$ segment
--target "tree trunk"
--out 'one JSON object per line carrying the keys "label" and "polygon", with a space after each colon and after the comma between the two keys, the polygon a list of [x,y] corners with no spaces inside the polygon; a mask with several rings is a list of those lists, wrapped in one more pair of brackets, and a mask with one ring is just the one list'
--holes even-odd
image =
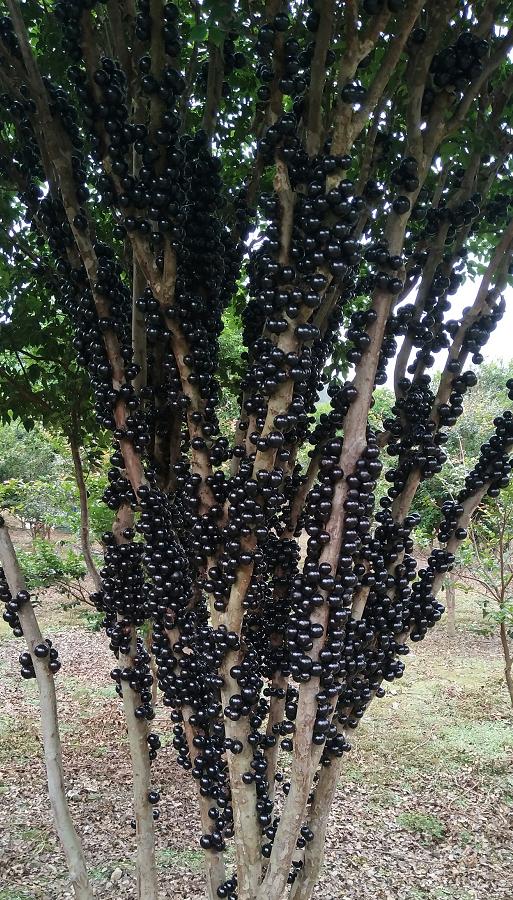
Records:
{"label": "tree trunk", "polygon": [[[148,731],[148,723],[146,719],[138,719],[134,713],[139,704],[139,695],[125,682],[122,687],[122,699],[127,731],[133,781],[133,797],[136,831],[137,853],[137,900],[158,900],[158,877],[156,865],[153,808],[148,799],[148,795],[151,788],[151,769],[147,743]],[[118,543],[123,543],[123,530],[133,526],[133,513],[130,507],[124,503],[118,510],[113,526],[113,532]],[[137,655],[137,629],[132,625],[129,655],[119,654],[119,664],[129,669],[135,668],[134,659]]]}
{"label": "tree trunk", "polygon": [[303,861],[303,866],[291,888],[290,900],[310,900],[320,875],[324,859],[325,847],[325,842],[329,811],[333,804],[342,763],[346,761],[344,756],[332,760],[330,768],[322,768],[308,817],[308,824],[314,835],[313,840],[306,845]]}
{"label": "tree trunk", "polygon": [[[41,732],[46,768],[49,797],[57,833],[65,854],[68,869],[76,900],[92,900],[92,893],[88,878],[82,846],[73,824],[66,798],[54,678],[48,667],[48,657],[38,658],[34,653],[35,646],[44,642],[31,602],[27,601],[19,608],[18,615],[28,649],[31,654],[39,691],[40,703]],[[23,576],[19,568],[11,538],[6,527],[0,523],[0,559],[10,591],[13,596],[26,588]]]}
{"label": "tree trunk", "polygon": [[152,706],[155,707],[158,697],[158,679],[157,666],[154,654],[151,649],[153,640],[153,625],[149,624],[148,629],[144,636],[144,645],[150,657],[150,667],[153,678],[153,682],[151,687],[152,697]]}
{"label": "tree trunk", "polygon": [[[123,689],[123,702],[132,767],[134,807],[136,826],[137,852],[137,900],[158,900],[158,882],[155,855],[153,808],[148,801],[148,794],[151,784],[150,762],[148,754],[147,736],[148,732],[146,720],[136,719],[135,710],[138,704],[138,695],[125,683]],[[129,668],[134,666],[133,658],[136,654],[136,634],[134,628],[131,656],[119,656],[120,664]]]}
{"label": "tree trunk", "polygon": [[76,481],[79,493],[80,505],[80,540],[82,552],[87,570],[94,583],[96,591],[101,590],[101,579],[93,559],[90,544],[89,521],[89,515],[87,499],[87,491],[85,483],[83,469],[77,437],[74,431],[70,437],[70,444],[75,474]]}
{"label": "tree trunk", "polygon": [[510,649],[506,624],[501,621],[500,629],[500,633],[505,665],[505,679],[510,698],[511,704],[513,707],[513,676],[512,672],[513,660]]}
{"label": "tree trunk", "polygon": [[132,310],[132,344],[134,352],[134,362],[141,368],[138,374],[133,380],[134,389],[138,392],[146,385],[147,377],[146,328],[144,314],[139,309],[136,304],[137,299],[142,295],[146,286],[146,282],[139,266],[134,257],[133,264]]}
{"label": "tree trunk", "polygon": [[447,624],[447,635],[450,640],[454,640],[456,637],[455,612],[455,602],[456,598],[455,585],[455,579],[452,574],[448,574],[445,581],[446,602]]}

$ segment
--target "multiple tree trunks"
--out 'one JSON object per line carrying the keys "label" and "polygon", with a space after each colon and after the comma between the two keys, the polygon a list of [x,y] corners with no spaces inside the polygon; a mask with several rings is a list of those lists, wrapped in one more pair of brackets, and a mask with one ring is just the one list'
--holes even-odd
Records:
{"label": "multiple tree trunks", "polygon": [[[459,497],[444,506],[439,543],[419,573],[412,555],[413,504],[419,484],[442,469],[447,430],[461,414],[463,396],[476,379],[464,366],[482,361],[480,350],[504,311],[503,291],[513,254],[513,219],[505,185],[512,146],[505,130],[513,86],[510,58],[513,31],[487,0],[476,10],[451,0],[313,2],[305,15],[272,0],[263,6],[214,8],[207,23],[199,6],[191,28],[189,8],[160,1],[56,4],[48,29],[15,0],[7,0],[10,15],[0,22],[0,77],[8,125],[0,144],[0,175],[22,204],[21,220],[6,223],[45,258],[60,286],[55,315],[67,314],[75,327],[77,357],[90,374],[98,422],[114,434],[106,502],[117,513],[112,531],[104,534],[105,562],[94,598],[118,663],[112,674],[124,705],[133,774],[139,898],[158,897],[154,845],[157,793],[151,786],[151,765],[160,744],[148,727],[154,716],[151,653],[163,702],[171,711],[178,760],[197,780],[209,899],[281,900],[289,888],[293,900],[312,898],[320,869],[327,821],[350,734],[385,683],[401,676],[409,639],[419,642],[443,614],[436,597],[476,505],[509,482],[513,416],[505,411]],[[219,339],[225,310],[243,284],[246,297],[242,323],[247,350],[236,435],[220,435]],[[368,424],[375,386],[385,382],[388,359],[395,357],[396,404],[379,435]],[[476,253],[485,260],[474,301],[455,322],[450,319],[451,299]],[[313,424],[320,384],[329,386],[330,412]],[[388,491],[377,505],[376,492],[385,450],[395,462],[385,470]],[[223,852],[233,837],[237,874],[225,875]],[[438,389],[427,374],[440,351],[446,356]],[[69,70],[52,56],[57,24]],[[10,610],[11,625],[25,633],[22,607]],[[306,473],[297,460],[306,441],[313,449]],[[462,133],[466,150],[456,152],[446,139]],[[290,754],[290,777],[284,782],[280,751]],[[245,91],[256,97],[250,133]],[[278,817],[274,790],[281,784],[286,795]],[[486,153],[473,139],[477,133],[487,133]],[[142,637],[149,622],[153,632],[149,649]],[[300,537],[307,536],[305,559],[299,560]],[[33,23],[46,35],[35,47]],[[349,381],[342,380],[343,365],[354,367]]]}

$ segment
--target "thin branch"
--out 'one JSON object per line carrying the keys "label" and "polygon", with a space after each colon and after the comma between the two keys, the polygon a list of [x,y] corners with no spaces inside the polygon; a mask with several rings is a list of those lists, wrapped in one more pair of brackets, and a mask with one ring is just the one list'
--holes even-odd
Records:
{"label": "thin branch", "polygon": [[[136,714],[139,698],[137,693],[124,681],[122,696],[131,762],[137,847],[137,880],[138,900],[158,900],[158,879],[155,855],[155,841],[153,815],[153,809],[148,799],[148,795],[151,785],[151,773],[147,739],[148,733],[148,723],[146,719],[137,719]],[[122,533],[133,526],[133,511],[125,503],[119,509],[112,529],[118,544],[127,543]],[[120,665],[130,670],[136,667],[135,658],[137,654],[137,633],[134,626],[130,626],[130,653],[119,656]]]}
{"label": "thin branch", "polygon": [[316,36],[314,51],[311,66],[311,75],[308,96],[308,108],[306,130],[306,146],[309,156],[314,156],[319,150],[321,144],[322,128],[322,116],[323,106],[322,101],[327,74],[326,67],[326,58],[331,42],[333,32],[335,5],[335,0],[325,0],[320,5],[320,20]]}
{"label": "thin branch", "polygon": [[[31,602],[27,600],[21,604],[17,614],[19,619],[35,671],[39,693],[41,731],[47,776],[48,790],[56,829],[63,848],[70,877],[77,900],[92,900],[93,893],[88,879],[85,860],[80,840],[75,830],[70,814],[66,796],[54,678],[48,667],[49,656],[40,657],[34,652],[36,647],[45,644]],[[3,573],[13,597],[26,590],[26,586],[7,527],[0,516],[0,559],[3,569]]]}
{"label": "thin branch", "polygon": [[462,124],[472,104],[492,74],[494,73],[513,47],[513,27],[512,27],[483,67],[481,74],[477,77],[463,97],[455,112],[445,126],[445,135],[447,136],[457,130]]}
{"label": "thin branch", "polygon": [[222,92],[224,73],[224,60],[222,48],[212,41],[209,41],[209,59],[206,102],[203,115],[202,126],[211,141],[214,135],[216,126],[219,109],[222,97]]}

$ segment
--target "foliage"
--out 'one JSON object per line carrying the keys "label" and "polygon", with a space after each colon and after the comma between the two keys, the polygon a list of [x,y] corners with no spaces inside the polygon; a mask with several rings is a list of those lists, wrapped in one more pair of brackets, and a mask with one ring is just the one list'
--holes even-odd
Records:
{"label": "foliage", "polygon": [[49,434],[38,425],[27,430],[18,419],[0,425],[0,482],[12,479],[29,481],[37,479],[52,481],[60,477],[69,465],[62,456],[59,448]]}
{"label": "foliage", "polygon": [[71,342],[69,323],[56,306],[55,298],[48,291],[47,285],[34,276],[34,271],[27,273],[19,261],[10,271],[10,283],[4,319],[0,321],[0,420],[6,423],[12,418],[19,419],[28,430],[36,420],[48,430],[68,435],[75,429],[79,440],[93,429],[88,383],[78,366]]}
{"label": "foliage", "polygon": [[47,540],[36,539],[29,550],[19,550],[17,554],[19,562],[29,590],[37,595],[42,589],[53,588],[63,595],[76,601],[86,601],[87,595],[82,584],[86,573],[86,569],[80,554],[76,553],[71,547],[62,542],[59,550],[55,544]]}
{"label": "foliage", "polygon": [[445,825],[434,815],[417,812],[403,812],[397,816],[397,821],[400,826],[409,830],[415,832],[424,837],[428,837],[434,840],[440,841],[444,839],[447,831]]}
{"label": "foliage", "polygon": [[378,433],[382,431],[384,427],[384,420],[390,417],[395,401],[394,393],[388,387],[377,387],[373,395],[373,401],[369,413],[369,423],[371,427],[375,429]]}
{"label": "foliage", "polygon": [[234,300],[223,313],[223,328],[220,336],[219,365],[219,378],[224,397],[228,395],[237,399],[241,376],[244,369],[244,357],[245,349],[242,334],[243,328],[240,314],[237,310],[237,304]]}
{"label": "foliage", "polygon": [[[513,374],[513,361],[507,364],[493,362],[479,366],[479,381],[463,399],[463,412],[449,432],[446,446],[447,460],[441,471],[428,480],[421,483],[414,499],[413,510],[421,516],[420,525],[415,530],[416,539],[420,545],[427,546],[433,542],[440,519],[442,503],[449,497],[454,498],[463,485],[466,473],[475,463],[482,445],[488,438],[490,421],[508,405],[506,382]],[[493,512],[494,504],[488,504],[488,509]]]}
{"label": "foliage", "polygon": [[77,507],[76,502],[76,487],[71,480],[50,481],[35,479],[27,482],[17,479],[11,479],[0,485],[0,506],[17,516],[24,525],[28,525],[34,535],[43,530],[48,536],[52,528],[59,527],[66,530],[71,530],[76,524]]}
{"label": "foliage", "polygon": [[[63,434],[51,434],[37,423],[28,432],[19,420],[0,425],[0,507],[10,512],[30,527],[34,533],[42,529],[60,528],[77,535],[80,527],[80,507],[79,496],[68,442]],[[85,474],[91,528],[97,540],[110,526],[112,515],[101,499],[107,483],[105,473],[105,456],[101,446],[89,441],[89,449],[84,455],[90,469]]]}
{"label": "foliage", "polygon": [[454,462],[458,461],[467,467],[475,462],[482,444],[488,437],[490,421],[509,405],[505,384],[513,375],[513,359],[508,363],[489,362],[479,367],[477,384],[466,397],[463,404],[463,413],[454,427],[449,433],[446,448],[449,458]]}
{"label": "foliage", "polygon": [[412,504],[412,511],[419,514],[421,520],[415,530],[415,537],[420,546],[425,547],[431,546],[435,538],[438,527],[440,523],[442,504],[449,499],[455,499],[464,482],[468,469],[459,459],[454,459],[450,457],[445,464],[440,472],[436,474],[428,481],[420,484]]}
{"label": "foliage", "polygon": [[102,614],[91,610],[82,611],[81,620],[88,630],[95,633],[102,630],[103,616]]}
{"label": "foliage", "polygon": [[495,500],[488,500],[474,517],[469,527],[469,538],[461,547],[459,553],[459,561],[466,584],[471,586],[472,591],[480,597],[484,622],[492,627],[504,623],[510,637],[513,638],[513,487],[509,486]]}
{"label": "foliage", "polygon": [[513,706],[513,514],[513,486],[509,485],[498,498],[488,499],[479,510],[470,523],[468,540],[459,548],[458,573],[464,585],[478,596],[481,604],[484,626],[491,632],[499,630],[505,667],[505,678],[511,701]]}
{"label": "foliage", "polygon": [[[88,475],[86,483],[89,515],[89,521],[91,532],[95,539],[99,541],[102,535],[110,529],[112,525],[112,513],[103,501],[103,494],[108,482],[104,470],[104,466],[98,471],[91,471]],[[79,522],[75,520],[75,530]]]}

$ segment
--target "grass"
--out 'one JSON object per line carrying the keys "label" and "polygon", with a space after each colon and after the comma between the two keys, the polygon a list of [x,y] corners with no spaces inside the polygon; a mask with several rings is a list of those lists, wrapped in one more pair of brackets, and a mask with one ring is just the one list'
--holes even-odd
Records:
{"label": "grass", "polygon": [[473,900],[472,895],[466,891],[456,887],[436,887],[431,890],[426,890],[414,887],[410,888],[406,896],[406,900]]}
{"label": "grass", "polygon": [[[165,848],[156,851],[156,858],[157,864],[160,869],[172,868],[184,868],[196,873],[202,871],[203,867],[204,853],[199,850],[174,850],[169,848]],[[120,868],[125,872],[134,870],[134,863],[130,860],[112,860],[102,865],[90,868],[89,873],[92,881],[104,882],[109,880],[111,874],[116,868]]]}
{"label": "grass", "polygon": [[445,887],[441,888],[433,888],[432,897],[438,900],[462,900],[472,900],[472,895],[466,891],[456,887],[455,888],[449,887]]}
{"label": "grass", "polygon": [[418,834],[424,838],[429,838],[433,840],[439,841],[443,840],[446,834],[446,826],[436,816],[412,811],[399,814],[396,820],[400,827]]}
{"label": "grass", "polygon": [[116,868],[120,868],[124,872],[131,872],[135,870],[135,864],[130,860],[124,859],[122,860],[111,860],[101,865],[88,867],[88,871],[89,877],[92,882],[104,882],[109,880],[112,873]]}
{"label": "grass", "polygon": [[513,775],[506,773],[503,779],[503,792],[505,801],[513,806]]}
{"label": "grass", "polygon": [[104,614],[86,609],[80,608],[78,612],[80,623],[82,625],[89,631],[93,632],[97,632],[101,631],[101,624],[104,619]]}
{"label": "grass", "polygon": [[462,762],[471,761],[492,761],[496,763],[510,758],[513,750],[513,731],[507,722],[490,722],[476,721],[472,723],[456,724],[446,726],[441,735],[441,739],[446,745],[450,753],[457,755]]}
{"label": "grass", "polygon": [[170,868],[174,867],[187,868],[194,872],[200,872],[203,868],[204,853],[199,850],[189,850],[177,851],[167,848],[156,851],[157,865],[161,868]]}
{"label": "grass", "polygon": [[100,686],[96,685],[92,686],[84,680],[73,676],[66,676],[65,689],[72,697],[80,702],[85,701],[89,702],[91,698],[97,698],[112,700],[115,695],[113,685]]}
{"label": "grass", "polygon": [[7,763],[14,759],[18,762],[24,762],[40,755],[40,743],[37,728],[34,724],[22,719],[15,722],[9,718],[0,717],[0,763]]}
{"label": "grass", "polygon": [[31,896],[29,893],[19,891],[18,889],[0,888],[0,900],[30,900]]}
{"label": "grass", "polygon": [[459,844],[463,847],[466,847],[471,845],[477,843],[475,837],[473,833],[467,829],[464,828],[460,830],[458,837]]}
{"label": "grass", "polygon": [[36,826],[25,827],[23,826],[16,826],[16,837],[25,843],[28,843],[37,845],[38,850],[47,850],[52,846],[52,842],[50,839],[50,834],[47,829]]}
{"label": "grass", "polygon": [[384,699],[374,702],[364,723],[349,737],[361,762],[349,761],[342,778],[357,783],[383,783],[383,773],[375,765],[376,757],[396,756],[398,733],[400,733],[401,751],[397,764],[403,774],[410,775],[438,768],[442,759],[449,770],[471,763],[480,766],[493,763],[500,769],[513,749],[513,737],[507,700],[496,677],[501,661],[479,656],[452,657],[450,665],[418,652],[410,655],[405,677],[392,685]]}

